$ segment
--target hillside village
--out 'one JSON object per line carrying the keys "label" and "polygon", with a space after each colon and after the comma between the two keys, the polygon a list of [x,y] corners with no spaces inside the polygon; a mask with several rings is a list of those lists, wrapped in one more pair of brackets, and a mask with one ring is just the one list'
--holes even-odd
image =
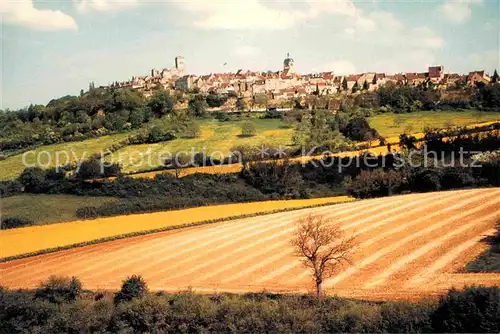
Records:
{"label": "hillside village", "polygon": [[304,97],[311,94],[324,95],[339,93],[348,94],[363,90],[373,91],[387,83],[410,86],[431,85],[437,89],[445,89],[455,87],[475,86],[479,83],[488,84],[493,80],[484,70],[474,71],[467,74],[445,73],[444,66],[429,66],[427,72],[413,73],[401,73],[393,74],[369,72],[360,74],[338,75],[333,71],[327,72],[305,74],[301,75],[296,70],[295,60],[288,55],[284,60],[282,70],[275,72],[256,72],[239,70],[235,73],[214,73],[198,76],[185,73],[185,62],[183,57],[179,56],[175,58],[175,68],[152,69],[150,75],[133,77],[129,81],[113,83],[102,88],[120,88],[129,87],[142,91],[145,96],[150,96],[155,89],[162,88],[168,90],[174,89],[185,92],[194,91],[205,93],[228,94],[232,93],[244,98],[256,98],[260,96],[274,100],[286,100]]}

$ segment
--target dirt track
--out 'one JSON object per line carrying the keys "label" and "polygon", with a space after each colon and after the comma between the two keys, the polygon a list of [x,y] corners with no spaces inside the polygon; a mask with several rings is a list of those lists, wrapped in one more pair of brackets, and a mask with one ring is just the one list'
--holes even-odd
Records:
{"label": "dirt track", "polygon": [[244,292],[249,291],[306,292],[312,289],[308,273],[294,254],[288,240],[294,230],[294,218],[310,212],[324,213],[337,219],[347,235],[355,235],[358,244],[353,266],[343,268],[337,275],[325,281],[325,288],[329,293],[352,297],[372,299],[412,299],[439,294],[449,288],[475,284],[500,285],[500,274],[460,274],[454,273],[486,247],[481,241],[483,237],[494,232],[495,223],[500,217],[500,188],[492,188],[439,193],[417,194],[370,200],[244,219],[213,225],[114,241],[0,264],[0,284],[13,288],[32,288],[50,275],[73,275],[79,277],[87,289],[117,289],[126,275],[139,274],[145,278],[151,289],[166,290],[192,289],[203,292],[222,291]]}

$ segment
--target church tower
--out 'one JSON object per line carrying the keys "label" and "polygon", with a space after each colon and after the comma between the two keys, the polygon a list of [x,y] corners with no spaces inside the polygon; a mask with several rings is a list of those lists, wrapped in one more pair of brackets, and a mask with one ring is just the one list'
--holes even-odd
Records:
{"label": "church tower", "polygon": [[185,66],[185,62],[183,57],[182,56],[179,56],[175,57],[175,67],[178,71],[180,73],[184,73]]}
{"label": "church tower", "polygon": [[296,73],[295,62],[290,56],[288,52],[287,54],[287,58],[284,61],[283,65],[283,69],[285,72],[286,70],[288,74],[294,74]]}

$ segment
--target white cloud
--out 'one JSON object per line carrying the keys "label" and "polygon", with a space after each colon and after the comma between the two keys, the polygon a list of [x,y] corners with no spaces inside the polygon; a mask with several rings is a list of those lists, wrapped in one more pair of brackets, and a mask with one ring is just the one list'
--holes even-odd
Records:
{"label": "white cloud", "polygon": [[491,50],[479,53],[474,53],[467,56],[467,64],[469,64],[470,71],[475,70],[480,70],[484,69],[491,74],[493,73],[494,69],[500,70],[500,55],[498,50]]}
{"label": "white cloud", "polygon": [[3,22],[6,24],[16,25],[35,30],[49,31],[64,30],[77,30],[77,25],[74,18],[58,10],[41,9],[35,8],[32,0],[20,0],[18,1],[4,1],[0,2],[0,11],[3,15]]}
{"label": "white cloud", "polygon": [[268,7],[256,0],[238,0],[214,2],[210,0],[195,2],[189,0],[176,2],[182,9],[200,14],[200,19],[194,21],[194,25],[199,28],[206,29],[226,29],[230,30],[253,29],[257,29],[276,30],[289,28],[295,24],[298,18],[304,18],[306,14],[293,11],[283,11]]}
{"label": "white cloud", "polygon": [[212,0],[203,0],[194,2],[190,0],[181,0],[174,3],[182,9],[189,12],[199,14],[200,18],[194,21],[194,26],[203,29],[248,30],[281,30],[290,28],[299,23],[308,20],[317,18],[321,15],[332,15],[353,17],[359,25],[371,30],[374,23],[362,16],[351,0],[308,0],[298,3],[293,2],[246,0],[223,0],[215,2]]}
{"label": "white cloud", "polygon": [[438,36],[429,28],[425,26],[421,26],[423,27],[418,27],[411,29],[406,37],[408,38],[408,42],[415,47],[420,47],[429,48],[433,49],[442,47],[444,43],[442,39]]}
{"label": "white cloud", "polygon": [[234,53],[236,56],[243,57],[253,57],[258,55],[261,53],[260,49],[257,48],[253,46],[245,45],[240,45],[242,46],[238,46],[234,51]]}
{"label": "white cloud", "polygon": [[78,10],[83,12],[90,10],[101,11],[101,12],[105,11],[127,9],[134,8],[139,4],[138,0],[74,0],[75,3]]}
{"label": "white cloud", "polygon": [[356,73],[356,66],[351,62],[347,60],[336,60],[321,66],[316,70],[321,71],[332,71],[336,74],[352,74]]}
{"label": "white cloud", "polygon": [[442,5],[438,7],[438,12],[446,18],[450,22],[456,24],[460,24],[465,22],[471,17],[472,13],[472,5],[476,5],[482,3],[482,0],[446,0]]}
{"label": "white cloud", "polygon": [[404,24],[395,17],[393,13],[385,11],[373,11],[368,15],[369,19],[373,21],[378,22],[380,26],[388,28],[395,30],[400,30],[404,28]]}

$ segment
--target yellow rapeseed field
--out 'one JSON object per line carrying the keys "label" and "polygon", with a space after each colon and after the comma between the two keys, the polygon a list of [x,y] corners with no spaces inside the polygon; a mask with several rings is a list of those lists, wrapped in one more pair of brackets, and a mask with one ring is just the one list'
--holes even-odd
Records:
{"label": "yellow rapeseed field", "polygon": [[47,249],[65,246],[131,233],[152,230],[172,226],[194,223],[206,220],[211,220],[249,214],[269,212],[275,210],[297,208],[323,204],[345,202],[355,200],[348,196],[338,196],[325,198],[294,200],[270,201],[219,205],[161,212],[118,216],[47,225],[35,226],[0,231],[0,258],[8,257],[35,252]]}

